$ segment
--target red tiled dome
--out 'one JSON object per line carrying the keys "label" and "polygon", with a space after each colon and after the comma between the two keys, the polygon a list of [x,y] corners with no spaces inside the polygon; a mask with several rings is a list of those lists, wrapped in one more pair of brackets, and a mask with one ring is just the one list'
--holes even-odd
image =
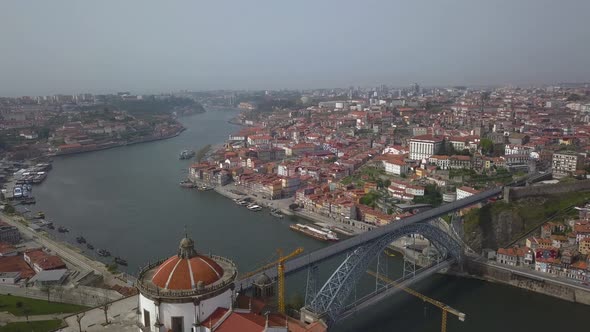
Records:
{"label": "red tiled dome", "polygon": [[160,288],[175,290],[187,290],[196,288],[199,281],[203,281],[204,287],[219,280],[223,275],[224,271],[215,261],[208,257],[197,254],[189,258],[184,258],[180,255],[171,257],[159,266],[152,278],[152,282]]}

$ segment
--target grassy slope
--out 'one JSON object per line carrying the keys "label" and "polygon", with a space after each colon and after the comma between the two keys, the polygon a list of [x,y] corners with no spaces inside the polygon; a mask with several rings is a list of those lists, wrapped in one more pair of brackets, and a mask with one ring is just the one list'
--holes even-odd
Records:
{"label": "grassy slope", "polygon": [[48,320],[46,321],[23,322],[11,323],[0,327],[0,332],[28,332],[32,331],[39,332],[46,332],[53,331],[62,326],[62,320]]}
{"label": "grassy slope", "polygon": [[[6,311],[18,316],[24,316],[23,309],[26,308],[30,309],[29,315],[38,315],[58,313],[68,313],[77,312],[88,308],[78,305],[52,302],[48,302],[45,300],[40,300],[8,295],[0,295],[0,311]],[[21,308],[17,307],[17,302],[21,302],[23,304]]]}

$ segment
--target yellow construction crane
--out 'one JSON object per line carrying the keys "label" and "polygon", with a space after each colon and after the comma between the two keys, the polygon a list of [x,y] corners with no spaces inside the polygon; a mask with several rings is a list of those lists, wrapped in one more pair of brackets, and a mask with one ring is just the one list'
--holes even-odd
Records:
{"label": "yellow construction crane", "polygon": [[441,309],[442,315],[441,332],[447,332],[447,318],[448,312],[458,317],[459,320],[463,322],[466,316],[465,314],[437,300],[431,298],[407,287],[402,286],[397,282],[386,277],[387,276],[379,275],[373,271],[367,271],[367,273],[410,294]]}
{"label": "yellow construction crane", "polygon": [[302,253],[304,249],[300,247],[285,256],[281,255],[283,254],[281,249],[277,249],[277,251],[279,258],[276,260],[263,266],[256,270],[245,274],[242,277],[242,279],[248,278],[258,274],[276,265],[277,267],[277,277],[278,283],[277,287],[278,309],[280,313],[285,314],[285,284],[284,265],[286,261]]}

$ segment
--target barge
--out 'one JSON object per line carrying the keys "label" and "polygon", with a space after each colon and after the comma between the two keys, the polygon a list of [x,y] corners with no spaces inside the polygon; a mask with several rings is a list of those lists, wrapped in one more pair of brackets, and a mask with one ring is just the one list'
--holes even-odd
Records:
{"label": "barge", "polygon": [[308,225],[300,224],[289,225],[292,230],[293,230],[304,234],[319,240],[326,241],[338,241],[339,239],[337,235],[333,231],[326,229],[319,229]]}

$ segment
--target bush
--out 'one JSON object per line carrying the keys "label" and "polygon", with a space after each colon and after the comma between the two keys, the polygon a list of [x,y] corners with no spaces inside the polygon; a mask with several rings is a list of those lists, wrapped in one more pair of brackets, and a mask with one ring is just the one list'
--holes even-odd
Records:
{"label": "bush", "polygon": [[4,208],[4,211],[8,214],[13,214],[17,211],[15,209],[11,204],[7,203],[6,204]]}

